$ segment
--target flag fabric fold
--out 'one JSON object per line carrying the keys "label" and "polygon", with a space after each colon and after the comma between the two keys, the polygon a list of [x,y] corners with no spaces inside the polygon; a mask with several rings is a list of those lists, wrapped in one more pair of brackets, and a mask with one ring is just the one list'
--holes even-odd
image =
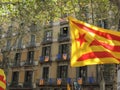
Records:
{"label": "flag fabric fold", "polygon": [[4,72],[1,68],[0,70],[0,90],[6,90],[6,77]]}
{"label": "flag fabric fold", "polygon": [[71,17],[69,17],[70,32],[71,38],[72,47],[71,48],[71,66],[76,67],[88,65],[103,64],[113,64],[111,63],[119,64],[120,62],[120,32],[113,30],[109,30],[94,26],[87,23],[83,22]]}

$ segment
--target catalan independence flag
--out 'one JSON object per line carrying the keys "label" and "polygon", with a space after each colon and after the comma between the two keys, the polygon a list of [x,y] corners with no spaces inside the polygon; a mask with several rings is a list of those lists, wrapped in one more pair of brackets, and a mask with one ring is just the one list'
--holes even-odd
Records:
{"label": "catalan independence flag", "polygon": [[6,77],[4,72],[1,68],[0,70],[0,90],[6,90]]}
{"label": "catalan independence flag", "polygon": [[71,48],[71,66],[77,67],[78,66],[92,65],[99,64],[110,64],[114,63],[119,64],[120,62],[120,32],[114,30],[108,30],[91,25],[87,23],[83,22],[71,17],[69,17],[70,30],[71,38],[72,47]]}

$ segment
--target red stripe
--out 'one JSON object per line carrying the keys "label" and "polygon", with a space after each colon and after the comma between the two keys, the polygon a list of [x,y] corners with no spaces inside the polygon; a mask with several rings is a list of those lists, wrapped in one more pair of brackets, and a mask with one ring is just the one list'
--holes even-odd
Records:
{"label": "red stripe", "polygon": [[4,76],[0,75],[0,81],[2,81],[5,85],[6,83],[5,79],[4,81]]}
{"label": "red stripe", "polygon": [[6,90],[4,88],[0,86],[0,90]]}
{"label": "red stripe", "polygon": [[99,45],[100,45],[109,50],[113,51],[120,52],[120,46],[114,46],[101,42],[100,42],[97,40],[93,40],[91,44],[89,45],[91,46],[96,45],[94,46]]}
{"label": "red stripe", "polygon": [[83,61],[88,59],[101,58],[114,58],[120,61],[120,59],[114,57],[111,53],[104,51],[100,52],[92,52],[84,54],[80,57],[79,57],[77,61]]}
{"label": "red stripe", "polygon": [[111,40],[115,40],[120,41],[120,36],[114,35],[106,32],[105,34],[105,32],[97,31],[93,29],[82,24],[78,23],[74,21],[71,21],[79,27],[82,28],[87,31],[90,32],[91,32],[105,38]]}

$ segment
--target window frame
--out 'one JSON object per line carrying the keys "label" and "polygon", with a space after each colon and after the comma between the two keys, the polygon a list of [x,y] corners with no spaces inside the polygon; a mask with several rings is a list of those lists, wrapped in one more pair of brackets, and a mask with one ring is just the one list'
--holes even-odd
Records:
{"label": "window frame", "polygon": [[13,72],[12,73],[12,83],[16,83],[17,84],[19,80],[19,72],[17,71]]}
{"label": "window frame", "polygon": [[19,38],[17,43],[17,47],[20,48],[21,48],[22,44],[22,38]]}
{"label": "window frame", "polygon": [[35,42],[36,36],[33,34],[31,34],[30,44],[35,44]]}
{"label": "window frame", "polygon": [[33,62],[34,58],[34,53],[36,52],[32,51],[28,51],[27,56],[27,57],[28,62]]}
{"label": "window frame", "polygon": [[68,77],[68,65],[61,65],[57,67],[57,78],[63,78],[63,79]]}
{"label": "window frame", "polygon": [[44,39],[47,40],[52,40],[52,32],[53,34],[52,30],[48,30],[44,32]]}
{"label": "window frame", "polygon": [[60,44],[59,47],[59,54],[69,54],[70,52],[70,44],[68,43],[66,44]]}
{"label": "window frame", "polygon": [[100,19],[102,20],[98,20],[98,25],[99,27],[107,29],[108,27],[107,19]]}
{"label": "window frame", "polygon": [[42,77],[44,80],[48,80],[49,78],[49,67],[43,67],[43,70]]}
{"label": "window frame", "polygon": [[[33,71],[27,71],[25,72],[25,78],[24,78],[24,82],[27,82],[27,83],[32,83],[32,78],[33,78]],[[30,76],[28,77],[28,76]],[[30,77],[30,78],[29,77]]]}
{"label": "window frame", "polygon": [[[63,26],[65,27],[61,27],[60,30],[60,35],[64,36],[68,36],[69,34],[69,27],[67,26]],[[66,29],[66,30],[65,31],[65,29]]]}
{"label": "window frame", "polygon": [[44,46],[46,47],[42,47],[42,56],[50,56],[51,54],[51,46]]}
{"label": "window frame", "polygon": [[21,59],[21,53],[16,53],[14,59],[16,64],[20,64],[19,63]]}
{"label": "window frame", "polygon": [[84,67],[78,67],[77,70],[78,75],[77,73],[77,78],[82,78],[83,81],[87,81],[88,76],[87,78],[87,73],[88,69],[87,71],[87,66],[82,66]]}
{"label": "window frame", "polygon": [[10,49],[11,45],[11,40],[7,40],[6,45],[6,49]]}

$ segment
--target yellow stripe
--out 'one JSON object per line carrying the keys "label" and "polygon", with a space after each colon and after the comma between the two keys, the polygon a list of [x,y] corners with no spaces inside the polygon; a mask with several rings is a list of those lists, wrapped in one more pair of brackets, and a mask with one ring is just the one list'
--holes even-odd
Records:
{"label": "yellow stripe", "polygon": [[[3,79],[6,80],[5,74],[3,70],[1,68],[0,70],[0,75],[4,77]],[[4,82],[0,81],[0,87],[3,87],[1,88],[6,89],[6,84]]]}
{"label": "yellow stripe", "polygon": [[[79,52],[86,53],[90,52],[94,51],[92,52],[97,51],[107,51],[113,53],[117,53],[117,52],[110,50],[107,49],[102,46],[98,45],[100,46],[93,46],[89,47],[87,44],[85,45],[81,48],[79,44],[72,44],[72,48],[71,46],[72,50],[72,53]],[[120,53],[119,51],[118,53]]]}
{"label": "yellow stripe", "polygon": [[4,72],[1,68],[0,71],[0,75],[4,75]]}
{"label": "yellow stripe", "polygon": [[1,81],[0,82],[0,87],[1,87],[5,89],[6,88],[6,84]]}
{"label": "yellow stripe", "polygon": [[71,58],[71,66],[76,67],[88,65],[102,64],[113,64],[114,63],[119,64],[119,61],[114,58],[100,58],[90,59],[82,61],[75,61],[78,59],[73,58],[75,59]]}

